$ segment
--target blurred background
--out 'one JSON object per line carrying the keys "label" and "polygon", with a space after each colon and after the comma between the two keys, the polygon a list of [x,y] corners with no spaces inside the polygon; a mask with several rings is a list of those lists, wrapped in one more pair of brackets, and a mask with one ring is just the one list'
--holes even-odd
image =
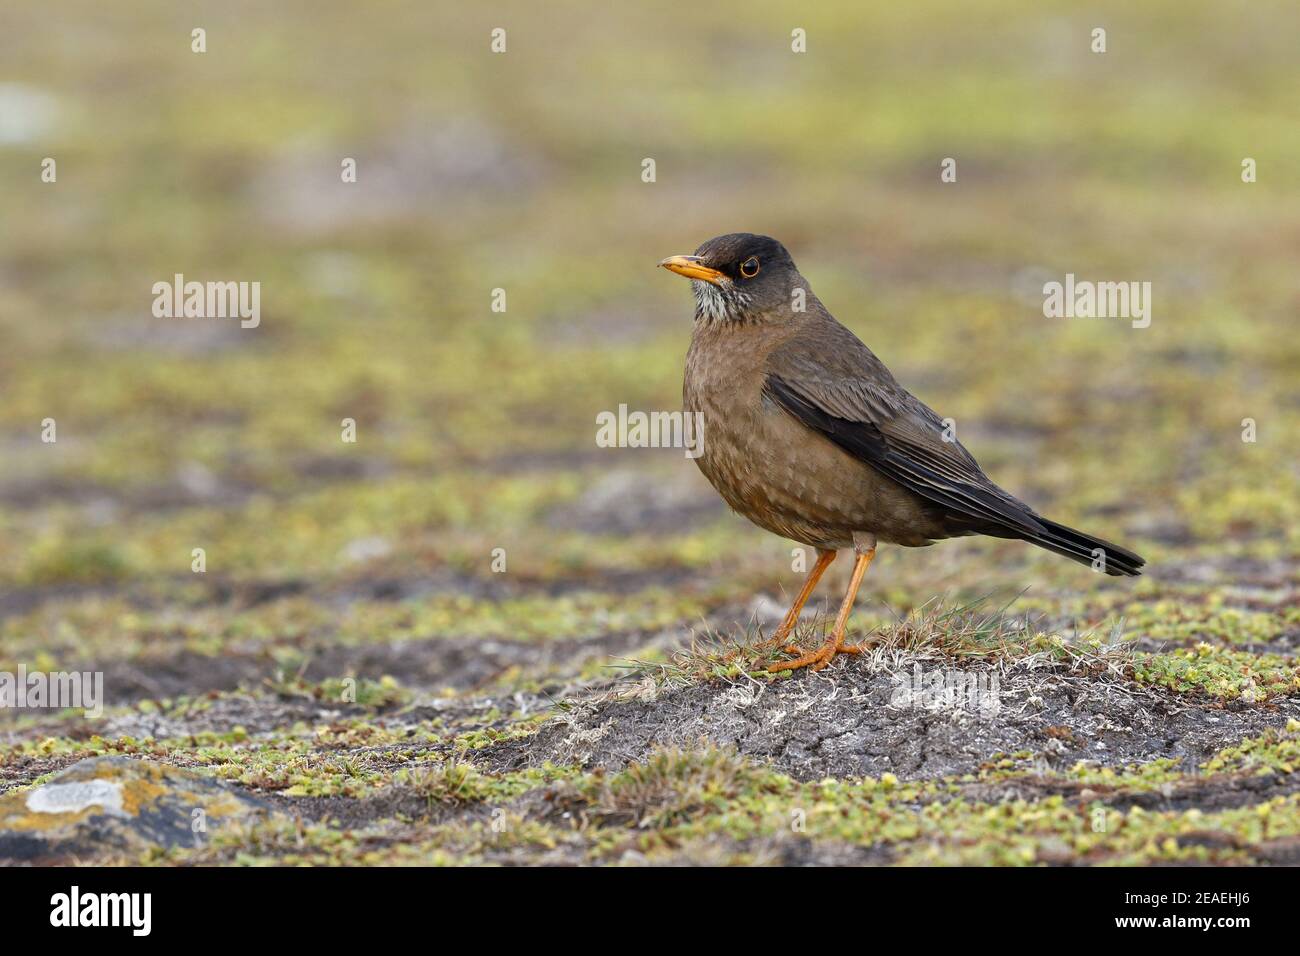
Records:
{"label": "blurred background", "polygon": [[[858,629],[941,595],[1006,597],[1071,629],[1124,619],[1143,638],[1289,642],[1297,633],[1300,190],[1300,76],[1295,60],[1300,8],[1285,2],[1093,4],[1026,3],[651,4],[640,10],[584,3],[8,4],[0,42],[0,663],[74,667],[122,663],[109,695],[231,687],[272,662],[415,640],[585,641],[595,664],[705,621],[724,630],[770,613],[797,584],[791,546],[731,515],[681,452],[597,448],[596,414],[618,408],[677,409],[693,308],[687,284],[654,266],[718,233],[753,230],[782,239],[821,298],[920,398],[948,417],[990,475],[1052,517],[1127,544],[1150,558],[1149,576],[1120,584],[1018,543],[971,540],[883,554],[863,590]],[[1153,322],[1043,318],[1042,283],[1064,277],[1153,283]],[[261,282],[261,324],[153,317],[153,282],[186,279]],[[509,653],[491,668],[347,653],[347,667],[460,690],[511,677]],[[958,182],[940,183],[943,158],[958,160]],[[1258,161],[1258,183],[1241,182],[1243,158]],[[1107,30],[1107,53],[1091,53],[1093,27]],[[341,419],[356,419],[357,443],[341,442]],[[193,28],[206,29],[207,53],[190,52]],[[57,183],[41,182],[43,158],[57,160]],[[489,50],[494,27],[506,28],[506,53]],[[792,29],[806,29],[807,53],[791,52]],[[340,181],[345,157],[357,160],[357,183]],[[191,572],[193,548],[206,549],[206,574]],[[507,312],[491,312],[493,288],[506,289]],[[57,422],[57,443],[40,441],[45,418]],[[642,159],[656,160],[656,182],[642,182]],[[1258,441],[1242,442],[1244,418],[1257,422]]]}

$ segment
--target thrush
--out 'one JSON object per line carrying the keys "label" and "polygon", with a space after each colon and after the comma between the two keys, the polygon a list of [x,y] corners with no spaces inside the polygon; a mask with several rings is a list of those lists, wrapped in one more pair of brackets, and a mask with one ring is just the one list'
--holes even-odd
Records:
{"label": "thrush", "polygon": [[[669,256],[659,265],[691,280],[696,303],[694,327],[685,367],[683,399],[686,412],[702,414],[705,441],[695,463],[731,508],[764,529],[816,549],[817,559],[775,635],[760,646],[782,648],[793,658],[769,666],[771,671],[824,668],[839,653],[859,653],[861,647],[845,644],[845,630],[861,581],[881,542],[919,548],[950,537],[981,534],[1023,540],[1112,575],[1138,575],[1145,560],[1127,549],[1045,518],[991,481],[935,412],[903,388],[876,355],[824,307],[781,243],[765,236],[739,232],[710,239],[689,256]],[[854,551],[852,575],[831,634],[821,646],[807,651],[787,642],[817,582],[842,549]]]}

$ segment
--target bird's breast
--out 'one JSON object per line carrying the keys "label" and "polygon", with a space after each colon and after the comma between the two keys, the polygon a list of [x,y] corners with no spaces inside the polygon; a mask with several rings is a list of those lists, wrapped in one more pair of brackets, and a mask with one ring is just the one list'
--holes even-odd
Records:
{"label": "bird's breast", "polygon": [[760,358],[696,339],[687,358],[683,392],[684,410],[701,415],[704,441],[696,464],[733,510],[771,532],[820,547],[851,547],[853,531],[877,532],[883,540],[919,545],[934,535],[920,501],[889,479],[796,420],[763,392],[767,371]]}
{"label": "bird's breast", "polygon": [[747,356],[729,362],[727,356],[693,348],[688,357],[683,394],[685,411],[701,415],[704,441],[696,464],[734,511],[777,534],[819,545],[830,542],[825,529],[850,524],[853,503],[843,498],[843,481],[828,475],[827,471],[853,472],[861,467],[821,437],[810,433],[763,393],[765,370]]}

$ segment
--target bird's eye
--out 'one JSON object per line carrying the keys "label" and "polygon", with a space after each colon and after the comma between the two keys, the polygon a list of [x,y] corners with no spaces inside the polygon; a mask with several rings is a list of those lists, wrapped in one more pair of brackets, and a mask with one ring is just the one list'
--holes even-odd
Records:
{"label": "bird's eye", "polygon": [[755,257],[751,257],[740,264],[740,272],[743,277],[747,278],[751,278],[758,274],[760,268],[758,259]]}

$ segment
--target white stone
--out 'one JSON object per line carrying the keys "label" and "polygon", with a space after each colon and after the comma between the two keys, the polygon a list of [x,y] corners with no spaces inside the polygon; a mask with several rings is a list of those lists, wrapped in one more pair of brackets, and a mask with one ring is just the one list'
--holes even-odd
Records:
{"label": "white stone", "polygon": [[107,813],[123,817],[128,816],[123,809],[122,784],[116,781],[94,780],[90,781],[59,784],[49,784],[33,791],[27,796],[26,804],[28,811],[40,813],[78,813],[92,806],[99,806]]}

